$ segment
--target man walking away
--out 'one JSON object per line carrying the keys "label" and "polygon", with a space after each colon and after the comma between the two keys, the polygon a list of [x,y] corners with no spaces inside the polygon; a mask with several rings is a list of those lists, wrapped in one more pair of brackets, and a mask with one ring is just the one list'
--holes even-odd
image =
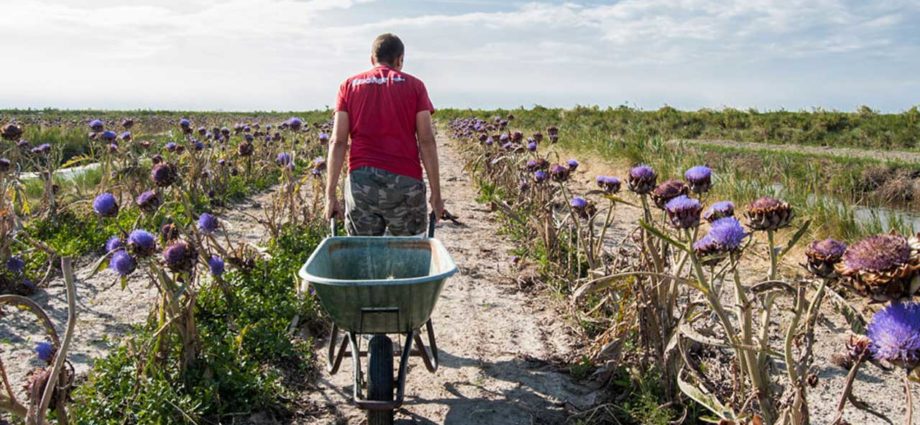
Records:
{"label": "man walking away", "polygon": [[347,150],[349,168],[345,191],[345,226],[350,235],[381,236],[386,231],[395,236],[419,235],[425,232],[427,225],[426,190],[423,179],[422,166],[427,174],[430,190],[428,204],[438,218],[443,210],[440,188],[437,150],[431,117],[435,110],[422,81],[402,71],[404,60],[404,45],[398,37],[389,33],[378,36],[373,43],[371,57],[372,69],[349,78],[340,86],[335,107],[334,127],[327,160],[329,167],[326,188],[326,219],[343,216],[336,194],[336,188]]}

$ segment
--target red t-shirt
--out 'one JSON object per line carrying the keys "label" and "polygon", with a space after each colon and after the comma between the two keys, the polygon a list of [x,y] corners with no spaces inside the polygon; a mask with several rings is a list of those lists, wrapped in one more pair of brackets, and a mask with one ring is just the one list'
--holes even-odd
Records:
{"label": "red t-shirt", "polygon": [[349,170],[368,166],[422,180],[422,171],[416,134],[416,114],[425,110],[435,112],[423,82],[417,78],[384,65],[380,65],[366,72],[350,77],[339,87],[335,111],[343,111],[349,114],[351,144],[349,156]]}

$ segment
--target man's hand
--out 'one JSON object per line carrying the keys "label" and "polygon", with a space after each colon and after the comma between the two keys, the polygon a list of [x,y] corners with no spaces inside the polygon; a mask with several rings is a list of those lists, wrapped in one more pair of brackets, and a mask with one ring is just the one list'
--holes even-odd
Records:
{"label": "man's hand", "polygon": [[343,219],[344,217],[344,213],[338,200],[334,197],[330,198],[326,198],[326,202],[324,216],[326,220],[331,220],[332,218]]}
{"label": "man's hand", "polygon": [[434,214],[435,218],[435,222],[438,222],[441,218],[443,214],[444,210],[444,203],[443,199],[439,196],[430,196],[429,199],[429,205],[431,210]]}

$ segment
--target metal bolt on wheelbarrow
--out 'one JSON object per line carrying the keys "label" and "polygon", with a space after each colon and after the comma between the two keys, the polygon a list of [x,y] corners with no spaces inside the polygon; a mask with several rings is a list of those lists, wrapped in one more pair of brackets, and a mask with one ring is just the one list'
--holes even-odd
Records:
{"label": "metal bolt on wheelbarrow", "polygon": [[[334,218],[332,222],[332,236],[323,240],[300,270],[299,277],[314,288],[320,304],[333,321],[327,356],[327,367],[330,374],[336,374],[345,355],[351,355],[354,372],[353,402],[360,408],[367,410],[369,425],[392,424],[394,411],[400,407],[404,400],[408,361],[410,356],[419,356],[430,373],[438,369],[438,350],[430,317],[447,278],[456,273],[457,267],[444,247],[434,236],[434,214],[430,214],[427,237],[336,237]],[[393,343],[388,334],[401,334],[404,338],[395,383],[393,373]],[[361,357],[368,357],[367,396],[361,391],[364,386],[361,364]],[[372,335],[367,350],[361,350],[360,335]],[[422,325],[427,333],[427,347],[422,338]],[[339,330],[346,332],[339,344]]]}

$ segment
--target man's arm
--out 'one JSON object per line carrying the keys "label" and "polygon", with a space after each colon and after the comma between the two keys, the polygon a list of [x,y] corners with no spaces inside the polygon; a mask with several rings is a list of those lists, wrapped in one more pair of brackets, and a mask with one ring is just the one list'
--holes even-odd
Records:
{"label": "man's arm", "polygon": [[326,195],[325,218],[328,220],[334,217],[343,218],[344,212],[341,205],[339,205],[336,191],[341,172],[344,164],[348,143],[350,127],[348,113],[343,111],[337,111],[334,116],[333,134],[329,142],[329,148],[327,161],[328,171],[326,186]]}
{"label": "man's arm", "polygon": [[430,189],[429,203],[436,220],[440,219],[444,208],[444,203],[441,196],[439,173],[439,166],[436,142],[432,125],[431,113],[427,109],[416,114],[416,130],[419,146],[421,160],[425,169],[429,183]]}

